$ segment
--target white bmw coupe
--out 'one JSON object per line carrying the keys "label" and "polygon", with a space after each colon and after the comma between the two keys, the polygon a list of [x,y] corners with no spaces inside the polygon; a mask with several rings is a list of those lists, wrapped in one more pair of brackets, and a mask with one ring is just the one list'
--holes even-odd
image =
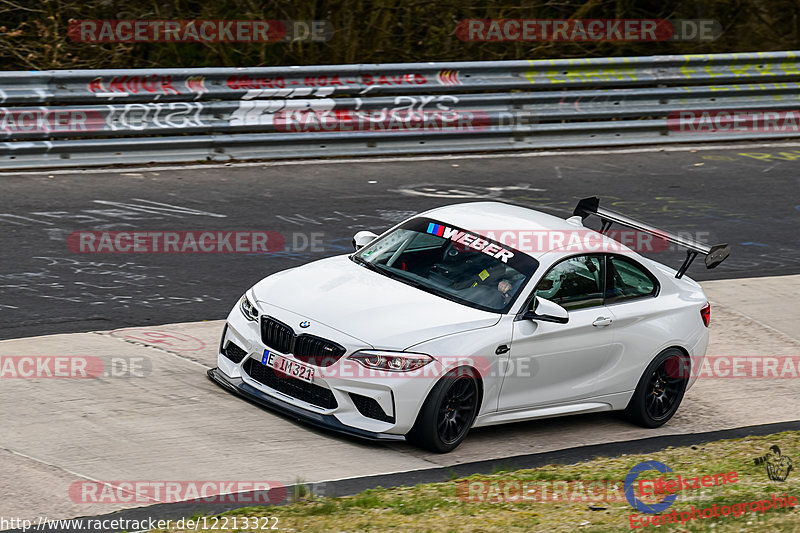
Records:
{"label": "white bmw coupe", "polygon": [[[707,347],[710,306],[699,284],[683,275],[697,254],[705,255],[706,268],[714,268],[730,254],[727,244],[710,246],[656,228],[599,206],[598,198],[586,198],[579,203],[572,218],[564,219],[526,208],[495,202],[464,203],[433,209],[402,222],[379,236],[366,231],[355,234],[353,254],[331,257],[270,275],[248,290],[227,317],[218,354],[218,367],[207,372],[210,378],[233,392],[287,415],[332,430],[371,439],[411,442],[435,452],[449,452],[463,441],[470,428],[569,414],[623,410],[634,423],[653,428],[668,422],[694,380],[691,367],[701,364]],[[654,249],[653,242],[686,248],[688,256],[678,271],[635,253],[634,248]],[[634,239],[611,239],[608,228],[615,223],[632,229]],[[593,214],[603,221],[600,232],[584,227],[583,220]]]}

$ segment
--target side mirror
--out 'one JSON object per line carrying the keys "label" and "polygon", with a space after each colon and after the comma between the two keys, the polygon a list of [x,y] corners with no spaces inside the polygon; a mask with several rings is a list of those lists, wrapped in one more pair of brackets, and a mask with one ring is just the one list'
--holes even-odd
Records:
{"label": "side mirror", "polygon": [[378,235],[372,232],[368,231],[359,231],[354,235],[352,242],[353,246],[356,251],[373,241]]}
{"label": "side mirror", "polygon": [[569,319],[569,315],[566,309],[555,303],[537,296],[534,300],[532,308],[523,315],[524,319],[557,323],[568,323]]}

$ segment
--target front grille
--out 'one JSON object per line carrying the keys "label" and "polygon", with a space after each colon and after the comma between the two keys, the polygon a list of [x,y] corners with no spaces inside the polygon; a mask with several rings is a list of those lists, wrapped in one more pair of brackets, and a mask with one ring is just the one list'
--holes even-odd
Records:
{"label": "front grille", "polygon": [[302,334],[296,338],[293,350],[294,354],[297,359],[322,367],[327,367],[339,360],[346,350],[337,344],[331,342],[321,338],[309,335]]}
{"label": "front grille", "polygon": [[268,347],[285,354],[293,354],[297,359],[316,366],[325,367],[332,365],[344,355],[346,349],[336,343],[316,336],[305,334],[296,335],[291,327],[269,316],[263,316],[261,322],[262,341]]}
{"label": "front grille", "polygon": [[262,317],[261,325],[262,339],[265,345],[283,353],[290,353],[295,336],[291,327],[271,317],[265,317]]}
{"label": "front grille", "polygon": [[227,346],[223,351],[223,355],[233,362],[238,364],[248,353],[233,342],[229,342]]}
{"label": "front grille", "polygon": [[265,386],[311,404],[327,409],[334,409],[338,405],[331,390],[305,381],[290,377],[277,376],[271,368],[251,358],[243,364],[243,369],[251,378]]}
{"label": "front grille", "polygon": [[348,393],[357,409],[363,416],[381,421],[395,423],[395,417],[386,414],[382,408],[375,399],[357,394],[353,393]]}

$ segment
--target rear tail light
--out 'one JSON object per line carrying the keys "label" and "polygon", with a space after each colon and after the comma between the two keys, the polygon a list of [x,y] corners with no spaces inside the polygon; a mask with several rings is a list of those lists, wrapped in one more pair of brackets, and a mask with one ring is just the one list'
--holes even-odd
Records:
{"label": "rear tail light", "polygon": [[707,302],[701,309],[700,311],[701,317],[705,326],[705,327],[709,327],[710,321],[710,303]]}

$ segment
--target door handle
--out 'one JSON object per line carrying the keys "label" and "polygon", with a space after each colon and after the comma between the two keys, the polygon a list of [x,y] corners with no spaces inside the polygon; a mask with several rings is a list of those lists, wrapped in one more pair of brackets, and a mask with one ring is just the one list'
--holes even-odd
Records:
{"label": "door handle", "polygon": [[602,327],[610,325],[613,321],[610,317],[598,317],[592,324],[593,326],[598,327]]}

